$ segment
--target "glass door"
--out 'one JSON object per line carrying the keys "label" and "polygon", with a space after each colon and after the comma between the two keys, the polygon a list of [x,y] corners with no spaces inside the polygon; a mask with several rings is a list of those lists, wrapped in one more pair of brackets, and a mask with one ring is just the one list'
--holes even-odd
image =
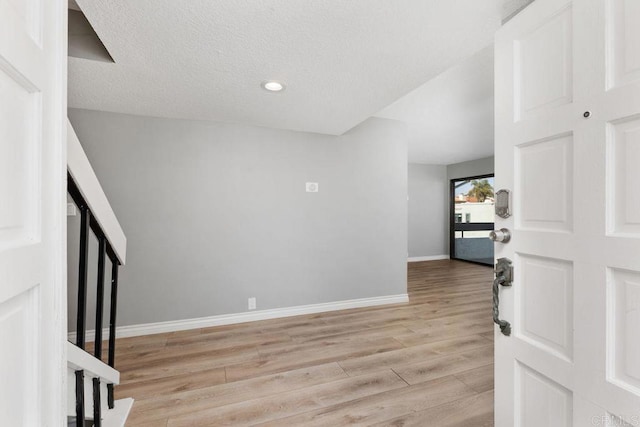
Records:
{"label": "glass door", "polygon": [[488,238],[489,234],[494,228],[494,174],[450,180],[450,258],[488,265],[493,265],[494,259],[494,249],[493,242]]}

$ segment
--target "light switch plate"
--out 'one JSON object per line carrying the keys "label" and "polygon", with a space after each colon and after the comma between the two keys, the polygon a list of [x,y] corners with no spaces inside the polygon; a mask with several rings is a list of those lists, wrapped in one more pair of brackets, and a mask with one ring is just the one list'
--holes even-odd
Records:
{"label": "light switch plate", "polygon": [[319,190],[319,184],[316,182],[306,182],[306,192],[315,193],[317,193]]}

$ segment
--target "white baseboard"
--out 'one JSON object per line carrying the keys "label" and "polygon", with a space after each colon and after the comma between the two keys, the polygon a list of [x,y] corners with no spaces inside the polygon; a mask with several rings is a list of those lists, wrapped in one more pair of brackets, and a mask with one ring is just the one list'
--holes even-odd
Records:
{"label": "white baseboard", "polygon": [[451,257],[448,255],[435,255],[433,256],[412,257],[408,257],[408,262],[433,261],[436,260],[443,260],[448,259]]}
{"label": "white baseboard", "polygon": [[[276,309],[262,310],[190,319],[134,325],[118,327],[116,331],[116,337],[120,338],[154,334],[233,324],[279,318],[325,312],[390,304],[405,303],[409,301],[408,294],[400,294],[386,296],[348,300],[333,302],[290,307]],[[87,330],[86,335],[86,342],[94,342],[95,330]],[[71,342],[75,342],[76,332],[70,332],[67,337]],[[108,339],[108,329],[103,329],[103,339]]]}

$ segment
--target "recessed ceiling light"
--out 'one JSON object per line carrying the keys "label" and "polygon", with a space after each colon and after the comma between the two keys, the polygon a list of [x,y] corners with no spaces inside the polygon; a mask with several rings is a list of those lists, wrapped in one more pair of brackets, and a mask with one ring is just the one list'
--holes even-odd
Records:
{"label": "recessed ceiling light", "polygon": [[283,90],[284,90],[285,86],[281,83],[276,81],[267,81],[262,83],[262,86],[265,90],[273,92],[279,92]]}

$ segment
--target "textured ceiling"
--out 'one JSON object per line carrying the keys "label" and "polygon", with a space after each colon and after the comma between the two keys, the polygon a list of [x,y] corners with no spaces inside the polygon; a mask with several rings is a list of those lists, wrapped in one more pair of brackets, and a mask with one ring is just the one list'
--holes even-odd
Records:
{"label": "textured ceiling", "polygon": [[489,156],[493,155],[494,129],[494,95],[493,46],[491,45],[454,67],[446,71],[379,112],[376,116],[403,121],[408,124],[409,134],[409,161],[414,163],[437,164],[450,164]]}
{"label": "textured ceiling", "polygon": [[[491,43],[501,18],[501,2],[497,0],[249,0],[185,0],[76,0],[113,57],[115,64],[69,57],[69,106],[73,107],[154,116],[222,121],[340,135],[396,100]],[[270,79],[282,81],[288,86],[283,93],[268,93],[260,88],[260,82]]]}

